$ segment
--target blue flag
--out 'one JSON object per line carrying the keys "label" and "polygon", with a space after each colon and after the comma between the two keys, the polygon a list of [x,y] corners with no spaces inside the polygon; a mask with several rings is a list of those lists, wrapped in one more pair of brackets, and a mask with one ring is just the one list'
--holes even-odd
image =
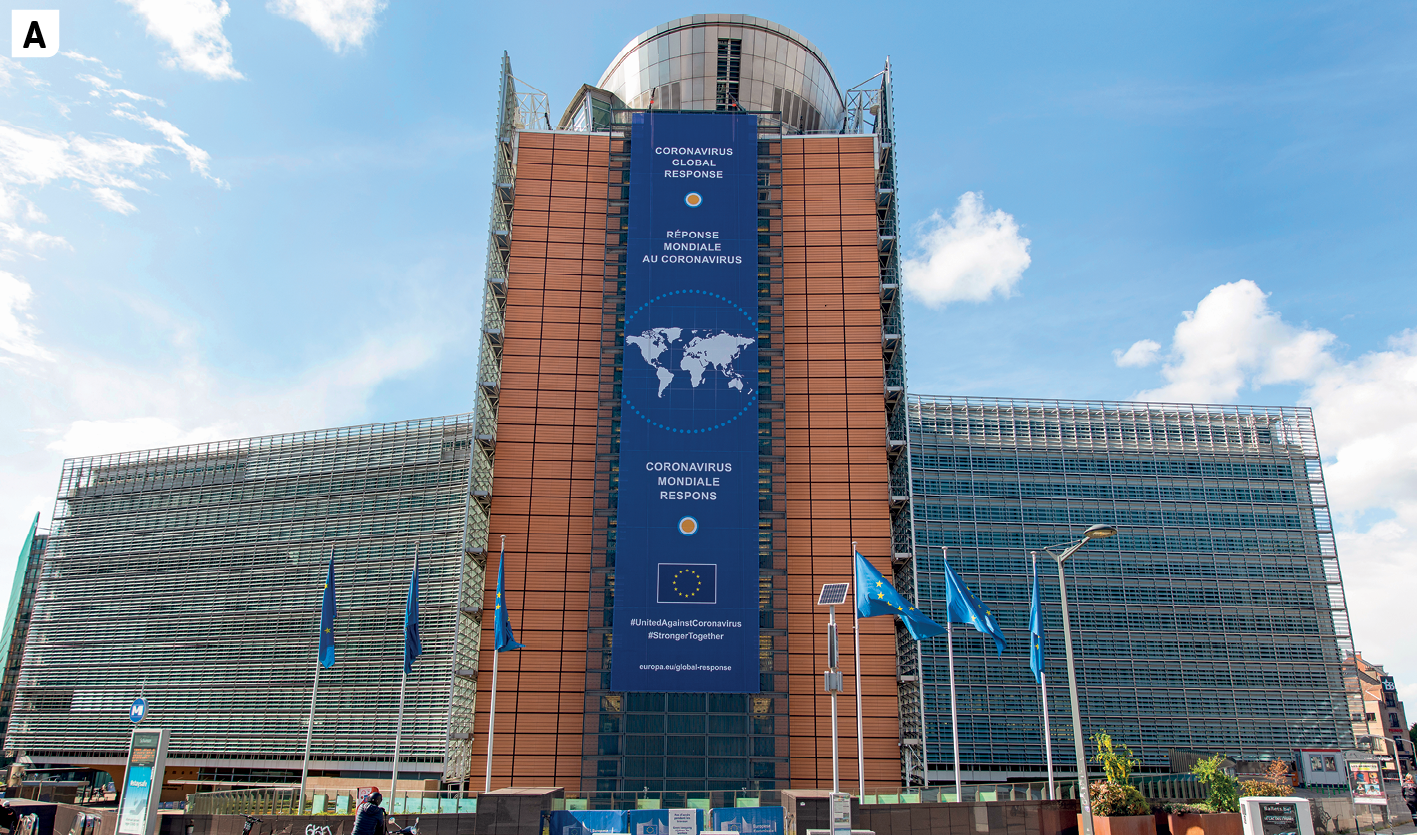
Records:
{"label": "blue flag", "polygon": [[515,639],[504,600],[505,550],[505,544],[503,543],[499,560],[499,570],[495,601],[495,616],[494,649],[498,652],[523,648]]}
{"label": "blue flag", "polygon": [[422,654],[422,649],[418,631],[419,622],[418,613],[418,556],[416,550],[413,573],[411,579],[406,604],[404,630],[404,669],[406,674],[411,672],[413,661]]}
{"label": "blue flag", "polygon": [[861,617],[872,617],[882,615],[899,615],[912,637],[919,640],[945,633],[945,629],[903,598],[889,582],[858,552],[854,552],[857,614]]}
{"label": "blue flag", "polygon": [[323,668],[332,668],[335,662],[335,647],[333,629],[337,614],[336,610],[333,556],[332,550],[329,562],[323,593],[318,659]]}
{"label": "blue flag", "polygon": [[1030,666],[1036,680],[1040,681],[1044,670],[1044,631],[1041,610],[1041,602],[1037,571],[1037,559],[1034,555],[1032,567],[1032,596],[1030,614],[1030,631],[1031,635]]}
{"label": "blue flag", "polygon": [[947,616],[951,622],[972,625],[976,630],[993,638],[995,642],[997,651],[1001,655],[1006,643],[995,616],[969,590],[961,578],[947,562],[944,562],[946,578],[948,609]]}

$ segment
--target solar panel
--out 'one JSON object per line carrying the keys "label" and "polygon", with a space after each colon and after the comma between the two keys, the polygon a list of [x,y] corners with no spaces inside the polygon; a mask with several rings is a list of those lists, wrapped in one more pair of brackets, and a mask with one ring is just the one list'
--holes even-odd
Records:
{"label": "solar panel", "polygon": [[817,605],[842,605],[846,600],[850,584],[848,583],[834,583],[832,584],[824,584],[821,590]]}

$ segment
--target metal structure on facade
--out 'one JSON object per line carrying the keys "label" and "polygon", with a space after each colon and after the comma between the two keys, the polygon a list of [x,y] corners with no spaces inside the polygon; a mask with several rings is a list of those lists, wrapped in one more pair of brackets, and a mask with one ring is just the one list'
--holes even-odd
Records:
{"label": "metal structure on facade", "polygon": [[148,720],[170,730],[172,765],[299,770],[319,634],[320,602],[328,558],[334,553],[338,608],[336,665],[322,674],[311,753],[314,769],[363,769],[391,761],[403,642],[403,609],[416,548],[419,554],[422,634],[425,650],[408,679],[408,701],[400,759],[409,778],[441,776],[448,739],[449,687],[467,540],[469,461],[476,444],[472,414],[331,429],[67,460],[64,464],[48,547],[43,555],[24,661],[20,671],[8,746],[35,763],[122,764],[128,746],[127,706],[141,693],[150,705]]}
{"label": "metal structure on facade", "polygon": [[[1044,760],[1038,690],[1028,666],[1029,551],[1068,541],[1092,523],[1115,524],[1121,534],[1098,542],[1068,561],[1085,735],[1105,730],[1140,753],[1144,769],[1166,770],[1168,748],[1216,751],[1247,759],[1286,758],[1300,747],[1351,748],[1352,641],[1312,417],[1309,409],[916,396],[909,397],[911,483],[919,606],[942,615],[945,604],[941,561],[948,560],[998,617],[1012,644],[1001,659],[983,636],[956,632],[955,658],[960,684],[960,735],[966,780],[1041,773]],[[924,642],[923,677],[931,775],[938,779],[951,764],[946,652],[941,638]],[[1042,576],[1048,664],[1055,670],[1063,665],[1057,587]],[[1052,715],[1066,715],[1067,693],[1062,676],[1049,676]],[[1073,739],[1067,722],[1053,723],[1054,747],[1065,751]]]}

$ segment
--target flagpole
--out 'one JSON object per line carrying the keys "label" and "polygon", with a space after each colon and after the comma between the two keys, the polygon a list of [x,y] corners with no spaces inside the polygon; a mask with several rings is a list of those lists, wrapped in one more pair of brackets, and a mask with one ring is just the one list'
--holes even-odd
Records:
{"label": "flagpole", "polygon": [[394,745],[390,798],[391,808],[395,798],[398,778],[399,752],[401,741],[402,723],[404,712],[407,673],[405,669],[401,676],[399,703],[396,737]]}
{"label": "flagpole", "polygon": [[946,622],[946,633],[948,649],[948,659],[950,690],[950,700],[953,744],[954,766],[954,774],[956,789],[956,801],[963,801],[958,726],[957,703],[952,634],[953,617],[949,616]]}
{"label": "flagpole", "polygon": [[[1043,721],[1043,730],[1049,789],[1049,799],[1053,800],[1057,799],[1053,765],[1046,679],[1046,673],[1042,665],[1042,643],[1040,639],[1038,652],[1039,666],[1037,671],[1039,679]],[[1033,600],[1034,614],[1037,619],[1038,636],[1042,634],[1041,594],[1038,589],[1037,576],[1037,552],[1032,552]]]}
{"label": "flagpole", "polygon": [[[928,735],[925,717],[925,687],[923,645],[921,640],[917,638],[917,671],[917,688],[919,696],[919,710],[921,725],[922,765],[922,789],[928,788]],[[920,566],[914,560],[912,551],[911,572],[913,594],[917,607],[920,600],[918,585],[918,578],[920,571]]]}
{"label": "flagpole", "polygon": [[[854,646],[857,735],[859,797],[865,797],[864,763],[864,741],[863,708],[859,621],[859,605],[855,605],[855,597],[853,594],[853,627],[855,642]],[[855,565],[857,543],[852,541],[853,561],[853,592],[860,579],[856,576]]]}
{"label": "flagpole", "polygon": [[311,698],[309,716],[309,725],[307,729],[302,766],[300,786],[298,798],[299,810],[296,814],[303,814],[303,805],[308,773],[308,766],[313,733],[313,725],[315,716],[316,702],[321,665],[319,658],[317,657],[314,680]]}
{"label": "flagpole", "polygon": [[[496,613],[494,608],[494,630],[493,669],[489,715],[487,756],[485,771],[485,792],[491,792],[491,774],[493,759],[494,726],[495,718],[499,653],[495,644],[495,621]],[[501,535],[501,555],[499,559],[499,579],[502,566],[502,562],[505,558],[505,535]]]}
{"label": "flagpole", "polygon": [[[406,610],[405,627],[405,652],[402,667],[396,735],[393,753],[390,799],[390,809],[395,802],[398,773],[402,726],[405,704],[406,685],[409,662],[407,655],[408,634],[407,615]],[[419,550],[421,543],[415,542],[415,565],[414,570],[416,575]]]}
{"label": "flagpole", "polygon": [[[307,735],[304,748],[298,805],[298,814],[303,812],[303,805],[308,773],[308,766],[313,734],[313,727],[315,715],[318,686],[322,664],[317,650],[317,655],[314,680],[312,688]],[[332,562],[334,551],[333,544],[330,550],[330,559]],[[323,617],[323,602],[322,604],[322,619]]]}
{"label": "flagpole", "polygon": [[1046,682],[1046,673],[1040,672],[1040,683],[1043,711],[1044,736],[1049,788],[1049,798],[1053,800],[1057,799],[1054,775],[1051,742],[1051,734],[1048,709]]}

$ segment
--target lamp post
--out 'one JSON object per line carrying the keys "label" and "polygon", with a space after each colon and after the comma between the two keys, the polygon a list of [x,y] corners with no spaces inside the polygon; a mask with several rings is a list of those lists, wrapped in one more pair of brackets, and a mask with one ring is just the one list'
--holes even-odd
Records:
{"label": "lamp post", "polygon": [[1064,568],[1064,562],[1093,539],[1107,538],[1118,533],[1113,525],[1092,525],[1085,531],[1082,539],[1067,545],[1061,553],[1056,553],[1051,549],[1065,546],[1052,546],[1042,549],[1056,560],[1058,571],[1067,670],[1070,695],[1081,813],[1082,835],[1094,835],[1085,749],[1082,732],[1070,623]]}

